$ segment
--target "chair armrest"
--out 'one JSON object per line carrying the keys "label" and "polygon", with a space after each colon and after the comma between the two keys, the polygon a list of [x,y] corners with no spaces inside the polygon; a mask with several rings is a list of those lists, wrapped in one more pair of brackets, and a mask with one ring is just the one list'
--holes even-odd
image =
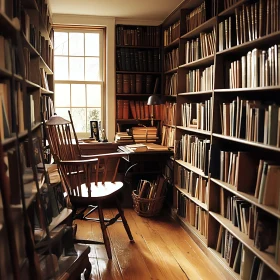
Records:
{"label": "chair armrest", "polygon": [[64,165],[73,165],[90,164],[96,164],[98,163],[98,159],[96,158],[91,158],[93,159],[88,159],[82,160],[84,159],[76,160],[61,160],[60,159],[59,164]]}
{"label": "chair armrest", "polygon": [[81,155],[82,160],[83,159],[90,158],[100,159],[98,158],[118,158],[127,156],[127,153],[123,152],[115,152],[113,153],[100,154],[88,155]]}

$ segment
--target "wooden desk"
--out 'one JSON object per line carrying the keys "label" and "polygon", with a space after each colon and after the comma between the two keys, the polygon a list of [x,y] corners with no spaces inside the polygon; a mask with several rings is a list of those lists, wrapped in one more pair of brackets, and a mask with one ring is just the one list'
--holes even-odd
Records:
{"label": "wooden desk", "polygon": [[121,152],[125,152],[128,156],[123,157],[124,161],[124,167],[122,171],[124,172],[124,179],[126,192],[124,201],[129,204],[124,207],[132,207],[132,201],[131,194],[133,190],[135,190],[138,184],[139,180],[143,179],[152,181],[156,179],[158,175],[162,174],[166,163],[169,158],[173,155],[173,151],[169,150],[150,150],[139,152],[131,152],[126,149],[125,146],[119,146],[118,149]]}

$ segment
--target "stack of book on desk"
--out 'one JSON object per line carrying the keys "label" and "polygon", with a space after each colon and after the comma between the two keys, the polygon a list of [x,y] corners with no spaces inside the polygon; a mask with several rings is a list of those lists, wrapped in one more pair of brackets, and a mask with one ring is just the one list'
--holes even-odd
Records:
{"label": "stack of book on desk", "polygon": [[155,127],[133,127],[129,130],[129,134],[132,135],[133,139],[135,143],[152,142],[156,142],[159,138],[157,135],[157,128]]}
{"label": "stack of book on desk", "polygon": [[130,135],[126,132],[117,132],[115,136],[115,142],[118,143],[133,143],[133,139],[132,135]]}

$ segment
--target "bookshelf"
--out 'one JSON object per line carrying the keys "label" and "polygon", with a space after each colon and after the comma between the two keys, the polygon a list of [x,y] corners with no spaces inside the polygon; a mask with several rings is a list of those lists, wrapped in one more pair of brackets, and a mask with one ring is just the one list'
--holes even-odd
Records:
{"label": "bookshelf", "polygon": [[161,117],[160,105],[153,105],[154,109],[147,105],[147,100],[152,94],[156,94],[160,95],[161,89],[161,30],[160,26],[146,26],[124,25],[116,25],[116,131],[120,132],[137,125],[151,126],[151,117],[153,114],[154,123],[156,126],[160,123]]}
{"label": "bookshelf", "polygon": [[164,60],[163,93],[167,101],[175,104],[174,122],[163,121],[163,126],[174,129],[174,138],[170,141],[174,149],[174,159],[171,159],[174,176],[172,183],[174,192],[168,192],[173,215],[192,236],[206,253],[222,270],[228,279],[269,279],[278,279],[280,275],[279,248],[280,230],[279,200],[280,192],[278,186],[280,140],[279,121],[279,100],[278,92],[280,88],[279,51],[280,28],[279,23],[279,0],[261,1],[213,1],[185,1],[167,17],[162,26],[164,40],[163,45]]}
{"label": "bookshelf", "polygon": [[[66,208],[58,208],[56,194],[51,192],[47,174],[45,169],[43,149],[45,143],[42,128],[42,117],[47,118],[52,112],[46,108],[52,108],[53,93],[53,47],[52,43],[53,35],[51,19],[47,1],[38,0],[8,1],[1,1],[0,8],[0,20],[1,24],[0,39],[0,172],[0,237],[2,245],[0,267],[0,277],[4,279],[31,279],[64,278],[69,272],[76,279],[86,268],[85,277],[89,277],[90,264],[88,260],[89,247],[82,245],[73,245],[71,210]],[[78,254],[69,256],[69,249],[75,249]],[[56,207],[57,213],[52,212]],[[71,246],[67,248],[67,241]]]}

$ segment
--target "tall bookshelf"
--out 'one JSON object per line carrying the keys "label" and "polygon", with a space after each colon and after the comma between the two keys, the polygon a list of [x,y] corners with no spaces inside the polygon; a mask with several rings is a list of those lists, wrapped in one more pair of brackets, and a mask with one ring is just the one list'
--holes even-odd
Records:
{"label": "tall bookshelf", "polygon": [[161,120],[160,105],[154,105],[153,109],[147,105],[148,98],[153,94],[160,95],[161,89],[161,30],[160,26],[147,26],[125,25],[116,25],[116,131],[124,131],[129,128],[140,125],[145,126],[151,126],[151,119],[153,114],[154,125],[158,126]]}
{"label": "tall bookshelf", "polygon": [[[164,69],[164,81],[168,84],[170,76],[176,80],[168,90],[163,90],[170,103],[176,103],[175,123],[169,126],[175,129],[173,170],[174,174],[173,186],[172,213],[213,261],[220,266],[229,279],[278,279],[280,275],[279,246],[280,233],[279,170],[280,137],[279,120],[279,108],[280,70],[279,66],[280,52],[279,0],[260,1],[213,1],[185,1],[163,22],[164,52],[167,58],[171,57],[173,67]],[[175,65],[172,55],[178,48],[179,66]],[[179,26],[179,33],[173,31]]]}
{"label": "tall bookshelf", "polygon": [[[46,118],[49,116],[45,108],[51,108],[53,97],[53,55],[51,18],[47,2],[43,0],[31,0],[13,1],[5,0],[0,2],[0,136],[0,233],[1,245],[0,278],[7,279],[28,279],[63,278],[70,273],[74,277],[78,277],[86,267],[85,278],[89,278],[90,264],[88,260],[89,246],[73,245],[71,209],[58,207],[55,193],[51,202],[51,191],[45,166],[43,152],[42,115]],[[77,254],[69,250],[75,248]],[[63,192],[60,198],[64,199]]]}

